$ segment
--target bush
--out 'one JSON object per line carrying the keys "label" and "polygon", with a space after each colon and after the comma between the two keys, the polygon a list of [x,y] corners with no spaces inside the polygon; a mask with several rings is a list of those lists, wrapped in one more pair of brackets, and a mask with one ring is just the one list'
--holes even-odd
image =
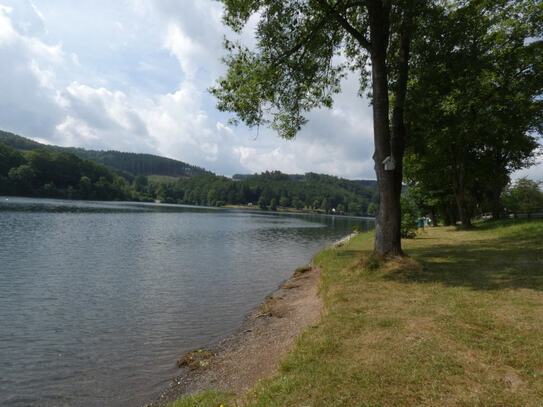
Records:
{"label": "bush", "polygon": [[401,238],[414,238],[416,235],[417,225],[418,211],[416,205],[412,199],[405,195],[401,195]]}
{"label": "bush", "polygon": [[265,210],[267,209],[267,203],[265,198],[263,197],[265,196],[260,196],[259,200],[258,201],[258,207],[259,205],[260,209]]}
{"label": "bush", "polygon": [[541,183],[530,180],[526,178],[521,178],[516,181],[516,183],[505,190],[502,196],[502,201],[508,212],[513,213],[525,213],[529,214],[541,211],[543,211],[543,192],[540,188]]}

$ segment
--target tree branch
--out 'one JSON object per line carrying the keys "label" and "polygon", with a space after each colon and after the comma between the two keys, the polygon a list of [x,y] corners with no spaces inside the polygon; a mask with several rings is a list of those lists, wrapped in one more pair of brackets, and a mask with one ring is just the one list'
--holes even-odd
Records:
{"label": "tree branch", "polygon": [[[362,33],[352,26],[343,15],[333,7],[328,4],[326,0],[317,0],[321,6],[333,15],[333,16],[347,32],[348,32],[367,50],[371,52],[371,44]],[[347,8],[362,5],[362,2],[352,2],[347,4]]]}
{"label": "tree branch", "polygon": [[317,33],[325,24],[327,15],[325,16],[318,22],[320,23],[316,24],[308,35],[303,37],[298,43],[279,57],[276,62],[278,64],[284,61],[301,49],[303,45],[312,39]]}

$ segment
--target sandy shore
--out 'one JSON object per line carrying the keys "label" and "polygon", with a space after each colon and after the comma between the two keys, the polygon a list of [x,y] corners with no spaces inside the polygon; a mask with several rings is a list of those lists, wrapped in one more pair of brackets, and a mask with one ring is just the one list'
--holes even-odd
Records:
{"label": "sandy shore", "polygon": [[[169,388],[156,400],[147,406],[160,406],[184,396],[211,389],[234,393],[239,396],[247,392],[261,379],[273,376],[277,371],[280,362],[300,334],[309,326],[319,321],[323,310],[323,304],[318,292],[320,270],[308,267],[308,271],[296,272],[246,318],[240,331],[236,334],[220,343],[211,356],[208,352],[194,352],[194,362],[191,367],[181,367],[179,376],[174,378]],[[205,355],[203,359],[199,360],[200,355]]]}

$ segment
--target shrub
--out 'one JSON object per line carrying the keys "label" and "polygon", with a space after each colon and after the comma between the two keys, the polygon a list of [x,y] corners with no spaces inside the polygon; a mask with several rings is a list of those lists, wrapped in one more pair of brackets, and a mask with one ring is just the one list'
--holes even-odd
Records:
{"label": "shrub", "polygon": [[412,199],[405,195],[401,195],[401,238],[414,238],[416,235],[417,225],[418,211],[416,205]]}

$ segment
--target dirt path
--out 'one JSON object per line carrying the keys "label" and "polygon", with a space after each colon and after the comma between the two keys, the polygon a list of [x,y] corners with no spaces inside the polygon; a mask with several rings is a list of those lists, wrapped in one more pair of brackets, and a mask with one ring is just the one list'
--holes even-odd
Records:
{"label": "dirt path", "polygon": [[212,389],[235,393],[240,396],[250,390],[260,379],[272,376],[276,373],[280,362],[300,334],[309,326],[319,321],[323,308],[322,301],[318,294],[318,290],[320,270],[314,268],[303,272],[297,272],[246,318],[241,331],[221,343],[213,356],[206,352],[196,352],[184,358],[191,367],[183,367],[181,375],[174,379],[169,389],[155,402],[149,406],[159,406],[186,395]]}

